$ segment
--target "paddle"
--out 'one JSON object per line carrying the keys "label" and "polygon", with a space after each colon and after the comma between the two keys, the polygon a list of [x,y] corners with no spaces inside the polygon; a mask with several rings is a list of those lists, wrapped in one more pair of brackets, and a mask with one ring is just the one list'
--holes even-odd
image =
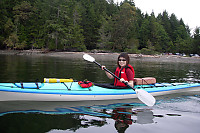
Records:
{"label": "paddle", "polygon": [[[151,94],[144,90],[140,89],[136,89],[130,86],[130,84],[129,86],[127,82],[122,82],[127,85],[127,86],[135,91],[138,98],[140,100],[145,104],[148,106],[152,106],[154,105],[156,100],[155,99]],[[96,59],[91,56],[87,54],[84,54],[83,57],[84,59],[90,62],[92,62],[96,64],[97,64],[101,69],[102,65],[95,61],[95,60]],[[104,68],[105,72],[106,71],[119,80],[121,79],[118,77],[110,71],[108,69]]]}

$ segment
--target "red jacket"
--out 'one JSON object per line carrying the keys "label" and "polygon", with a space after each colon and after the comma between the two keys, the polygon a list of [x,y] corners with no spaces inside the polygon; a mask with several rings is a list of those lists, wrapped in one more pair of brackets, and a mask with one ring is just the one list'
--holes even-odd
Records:
{"label": "red jacket", "polygon": [[[115,74],[117,76],[121,79],[122,78],[127,81],[128,81],[127,74],[126,73],[126,69],[127,67],[130,68],[132,70],[133,74],[133,80],[134,78],[134,70],[132,66],[128,64],[129,65],[126,67],[123,67],[121,70],[118,66],[116,69]],[[126,87],[126,85],[118,80],[116,77],[114,83],[115,86]]]}

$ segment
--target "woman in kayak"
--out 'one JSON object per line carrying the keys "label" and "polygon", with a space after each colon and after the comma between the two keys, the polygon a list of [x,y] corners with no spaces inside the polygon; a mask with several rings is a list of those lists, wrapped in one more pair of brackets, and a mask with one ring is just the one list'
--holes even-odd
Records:
{"label": "woman in kayak", "polygon": [[[121,79],[119,80],[115,78],[114,83],[115,86],[123,87],[127,87],[126,86],[123,82],[125,82],[132,87],[134,86],[134,77],[135,75],[133,67],[130,65],[129,64],[130,59],[127,53],[121,53],[118,57],[117,64],[118,66],[115,71],[115,75],[119,77]],[[106,74],[109,79],[113,79],[115,77],[111,75],[111,74],[106,71],[105,72]],[[104,70],[105,66],[102,66],[102,70]]]}

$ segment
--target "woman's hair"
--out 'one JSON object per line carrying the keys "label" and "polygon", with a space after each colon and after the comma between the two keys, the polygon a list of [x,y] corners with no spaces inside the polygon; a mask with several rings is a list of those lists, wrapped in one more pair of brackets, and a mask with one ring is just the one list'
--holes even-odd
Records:
{"label": "woman's hair", "polygon": [[118,61],[120,57],[122,57],[126,59],[126,67],[129,63],[130,59],[128,54],[126,53],[121,53],[118,57],[117,62],[117,64],[120,68],[119,62],[120,61]]}

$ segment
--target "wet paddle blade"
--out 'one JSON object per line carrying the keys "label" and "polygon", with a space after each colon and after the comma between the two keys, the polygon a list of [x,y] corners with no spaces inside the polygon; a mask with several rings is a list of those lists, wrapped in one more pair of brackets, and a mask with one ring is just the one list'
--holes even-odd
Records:
{"label": "wet paddle blade", "polygon": [[139,99],[148,106],[153,106],[155,104],[156,100],[155,99],[151,94],[144,90],[140,89],[137,89],[135,90],[138,98]]}
{"label": "wet paddle blade", "polygon": [[87,54],[84,54],[83,57],[84,59],[90,62],[94,62],[95,60],[93,57]]}

